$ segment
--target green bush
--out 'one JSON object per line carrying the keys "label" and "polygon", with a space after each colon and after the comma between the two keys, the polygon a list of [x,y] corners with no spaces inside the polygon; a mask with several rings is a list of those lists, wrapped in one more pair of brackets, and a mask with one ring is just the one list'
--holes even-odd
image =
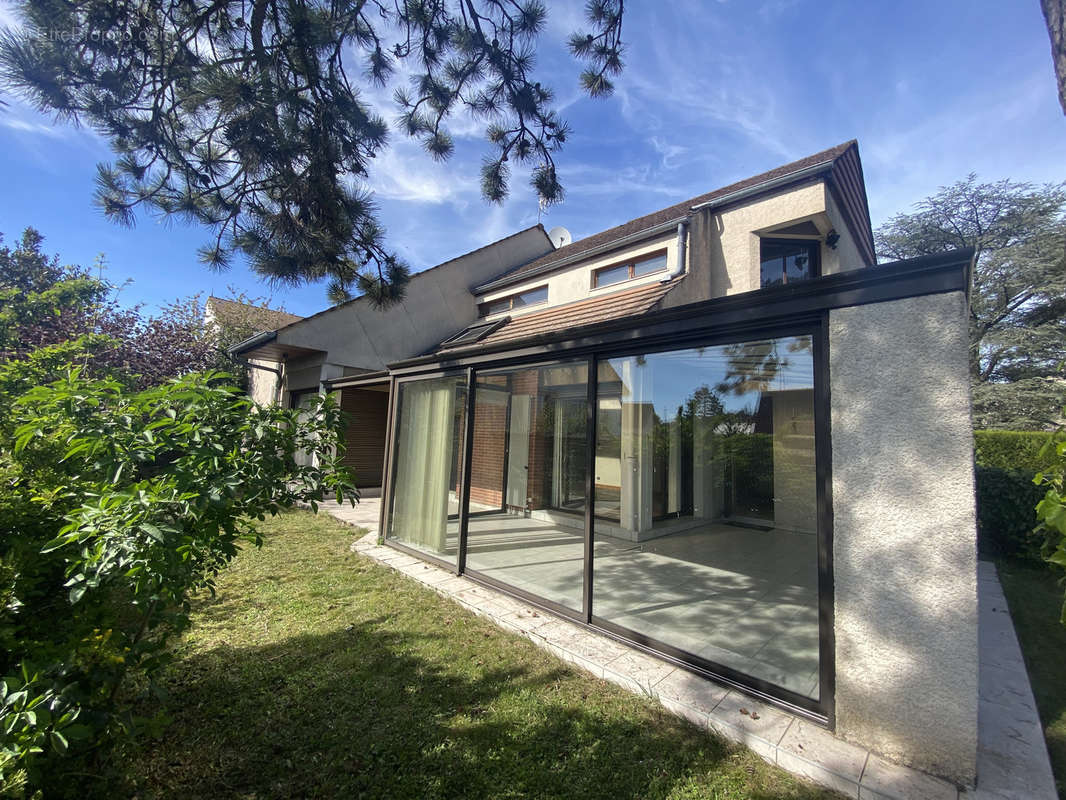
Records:
{"label": "green bush", "polygon": [[[215,578],[244,544],[260,545],[255,522],[304,501],[314,505],[329,493],[341,499],[351,487],[335,462],[341,439],[341,411],[330,397],[298,418],[296,410],[256,406],[220,374],[191,375],[148,390],[132,393],[114,379],[87,379],[73,369],[61,380],[22,392],[19,380],[0,384],[15,391],[0,394],[0,642],[0,746],[0,790],[17,793],[20,784],[50,797],[71,767],[69,757],[104,752],[98,745],[140,729],[146,721],[132,718],[122,701],[132,685],[152,692],[151,678],[167,657],[167,640],[187,627],[192,593],[213,588]],[[301,452],[319,452],[319,466],[303,465]],[[20,368],[12,361],[4,375]]]}
{"label": "green bush", "polygon": [[1045,432],[990,430],[979,430],[974,432],[975,446],[975,461],[978,466],[1027,472],[1030,477],[1050,464],[1050,456],[1042,450],[1053,434]]}
{"label": "green bush", "polygon": [[[1033,481],[1041,492],[1041,498],[1036,507],[1037,517],[1040,523],[1039,533],[1043,539],[1042,554],[1047,561],[1061,568],[1066,568],[1066,431],[1060,428],[1056,433],[1054,439],[1045,450],[1049,460],[1048,467],[1036,475]],[[1059,620],[1066,625],[1066,603],[1064,603]]]}
{"label": "green bush", "polygon": [[1040,561],[1040,539],[1033,532],[1037,524],[1035,507],[1044,495],[1044,490],[1033,483],[1033,473],[978,465],[975,471],[979,550],[984,557],[1008,556]]}
{"label": "green bush", "polygon": [[1033,484],[1033,475],[1049,465],[1051,456],[1045,446],[1053,434],[1043,432],[989,430],[980,430],[974,432],[976,472],[976,498],[980,552],[987,556],[1007,556],[1040,560],[1040,538],[1032,533],[1038,522],[1035,507],[1045,493]]}

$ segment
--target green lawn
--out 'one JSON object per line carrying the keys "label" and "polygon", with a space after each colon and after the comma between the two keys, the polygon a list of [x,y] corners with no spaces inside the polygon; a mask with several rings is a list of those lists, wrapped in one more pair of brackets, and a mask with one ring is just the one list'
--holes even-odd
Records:
{"label": "green lawn", "polygon": [[329,519],[298,511],[265,524],[266,547],[244,552],[220,581],[217,597],[200,601],[176,661],[163,677],[171,723],[160,739],[126,747],[107,779],[84,785],[86,795],[147,798],[279,798],[283,797],[492,798],[544,797],[621,798],[816,798],[830,795],[666,713],[652,701],[581,673],[517,636],[502,631],[391,570],[348,551],[356,532]]}
{"label": "green lawn", "polygon": [[1066,797],[1066,675],[1063,671],[1063,664],[1066,659],[1066,629],[1059,620],[1063,599],[1063,589],[1058,582],[1058,576],[1047,567],[1018,561],[998,561],[997,567],[1026,663],[1032,687],[1042,722],[1060,797]]}

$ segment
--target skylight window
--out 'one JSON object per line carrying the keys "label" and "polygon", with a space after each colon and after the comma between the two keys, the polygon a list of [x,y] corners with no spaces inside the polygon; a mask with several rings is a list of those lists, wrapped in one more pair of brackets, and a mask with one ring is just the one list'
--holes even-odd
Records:
{"label": "skylight window", "polygon": [[483,322],[472,325],[463,330],[441,343],[441,347],[452,347],[475,343],[500,327],[508,321],[505,319],[488,322]]}

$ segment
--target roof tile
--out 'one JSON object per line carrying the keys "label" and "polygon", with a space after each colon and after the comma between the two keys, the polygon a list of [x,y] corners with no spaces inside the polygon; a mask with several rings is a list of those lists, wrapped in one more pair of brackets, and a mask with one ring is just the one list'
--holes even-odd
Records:
{"label": "roof tile", "polygon": [[655,309],[663,297],[682,281],[682,277],[668,282],[655,282],[515,317],[499,328],[469,347],[476,348],[494,345],[509,341],[525,339],[548,333],[555,333],[565,329],[576,328],[616,319],[640,316]]}

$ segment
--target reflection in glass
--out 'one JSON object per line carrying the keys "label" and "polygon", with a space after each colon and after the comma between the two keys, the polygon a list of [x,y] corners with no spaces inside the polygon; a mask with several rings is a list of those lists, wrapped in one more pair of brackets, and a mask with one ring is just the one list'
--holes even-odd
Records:
{"label": "reflection in glass", "polygon": [[587,364],[581,363],[527,367],[476,374],[476,385],[466,566],[470,569],[571,609],[582,610],[587,441]]}
{"label": "reflection in glass", "polygon": [[810,337],[793,337],[603,360],[598,366],[597,393],[593,615],[697,656],[807,696],[818,698],[817,537],[812,353]]}
{"label": "reflection in glass", "polygon": [[816,272],[819,243],[815,241],[777,241],[768,239],[761,242],[761,286],[766,287],[775,285],[788,284],[808,279],[815,276]]}
{"label": "reflection in glass", "polygon": [[453,563],[458,559],[458,501],[461,483],[463,430],[467,393],[465,376],[406,382],[399,385],[393,460],[393,480],[387,537]]}

